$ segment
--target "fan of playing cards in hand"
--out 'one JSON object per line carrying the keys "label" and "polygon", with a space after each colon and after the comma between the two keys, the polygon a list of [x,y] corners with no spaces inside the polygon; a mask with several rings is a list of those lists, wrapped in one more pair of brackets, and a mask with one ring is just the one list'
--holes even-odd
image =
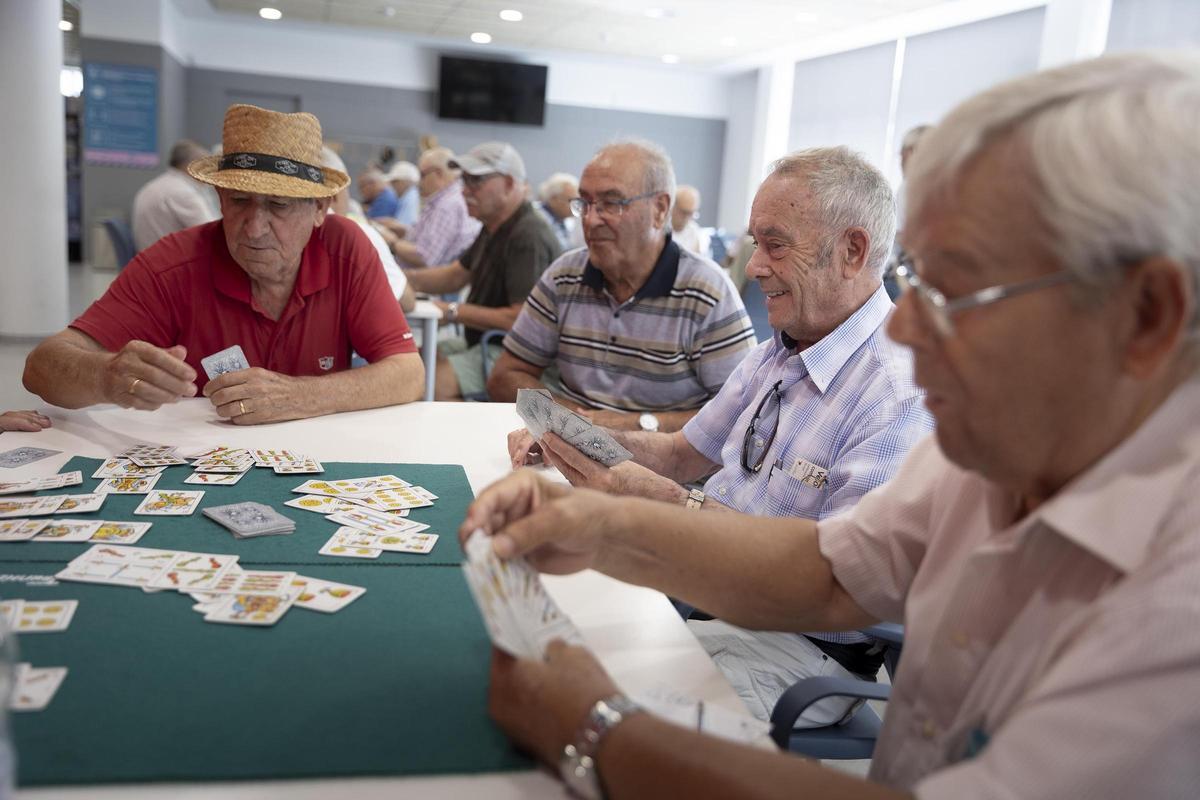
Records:
{"label": "fan of playing cards in hand", "polygon": [[515,409],[534,438],[539,439],[548,431],[556,434],[580,451],[594,460],[611,467],[632,458],[632,454],[615,440],[608,431],[556,402],[548,390],[541,389],[518,389]]}

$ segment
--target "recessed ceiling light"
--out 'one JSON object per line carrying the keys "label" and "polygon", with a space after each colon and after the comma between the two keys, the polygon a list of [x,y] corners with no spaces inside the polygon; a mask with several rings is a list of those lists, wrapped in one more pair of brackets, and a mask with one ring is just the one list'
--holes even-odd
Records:
{"label": "recessed ceiling light", "polygon": [[499,12],[499,17],[503,20],[509,22],[519,22],[523,20],[523,14],[519,10],[509,9],[504,9]]}
{"label": "recessed ceiling light", "polygon": [[737,43],[737,39],[731,36],[727,36],[720,39],[720,45],[727,47],[734,47]]}
{"label": "recessed ceiling light", "polygon": [[264,19],[269,20],[278,20],[282,18],[282,13],[279,9],[272,7],[262,7],[259,11],[259,16]]}
{"label": "recessed ceiling light", "polygon": [[489,44],[492,40],[491,35],[485,32],[475,32],[470,35],[471,41],[477,44]]}
{"label": "recessed ceiling light", "polygon": [[794,18],[796,22],[806,24],[816,22],[819,18],[819,14],[812,12],[797,12]]}
{"label": "recessed ceiling light", "polygon": [[678,64],[680,60],[679,56],[675,54],[665,54],[661,56],[662,62],[668,64]]}
{"label": "recessed ceiling light", "polygon": [[60,31],[66,32],[72,31],[74,27],[73,23],[64,19],[59,22],[58,26]]}

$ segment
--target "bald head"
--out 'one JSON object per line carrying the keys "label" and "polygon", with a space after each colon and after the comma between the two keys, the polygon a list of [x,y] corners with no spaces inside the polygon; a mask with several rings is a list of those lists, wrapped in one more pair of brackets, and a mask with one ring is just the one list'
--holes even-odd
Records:
{"label": "bald head", "polygon": [[385,185],[385,175],[377,169],[369,168],[361,173],[358,178],[359,190],[361,197],[365,203],[369,203],[373,201],[383,189]]}
{"label": "bald head", "polygon": [[419,178],[418,188],[422,198],[427,198],[453,183],[459,176],[459,171],[453,169],[448,165],[454,157],[453,151],[445,147],[436,147],[425,151],[418,160]]}
{"label": "bald head", "polygon": [[701,202],[700,192],[692,185],[680,185],[676,191],[674,203],[672,209],[671,222],[673,230],[677,232],[682,231],[690,221],[698,218]]}

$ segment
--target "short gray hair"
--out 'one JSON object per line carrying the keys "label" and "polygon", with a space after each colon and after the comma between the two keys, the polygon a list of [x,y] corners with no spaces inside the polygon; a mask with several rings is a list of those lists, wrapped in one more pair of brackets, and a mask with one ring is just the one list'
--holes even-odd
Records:
{"label": "short gray hair", "polygon": [[578,181],[574,176],[564,172],[558,172],[553,174],[540,184],[538,191],[539,198],[542,202],[546,202],[562,193],[565,187],[578,188]]}
{"label": "short gray hair", "polygon": [[1116,279],[1124,265],[1155,255],[1174,259],[1190,270],[1194,286],[1200,271],[1200,57],[1190,53],[1162,51],[1112,55],[1049,70],[1004,83],[961,104],[924,138],[913,157],[908,184],[910,207],[915,211],[935,196],[944,196],[975,159],[995,144],[1009,141],[1019,147],[1036,191],[1029,201],[1045,226],[1046,249],[1087,284],[1104,287]]}
{"label": "short gray hair", "polygon": [[894,197],[886,177],[862,155],[845,146],[812,148],[796,151],[772,163],[769,168],[770,177],[794,178],[803,181],[815,201],[826,235],[821,255],[823,263],[829,258],[838,237],[849,228],[858,227],[866,230],[869,240],[866,266],[877,272],[882,272],[895,235],[896,219]]}
{"label": "short gray hair", "polygon": [[418,159],[418,165],[423,161],[438,168],[453,172],[458,172],[449,167],[449,162],[454,159],[455,155],[451,149],[443,146],[439,146],[423,152]]}
{"label": "short gray hair", "polygon": [[663,147],[651,141],[640,138],[622,138],[605,145],[598,154],[615,149],[628,148],[638,151],[644,168],[642,192],[666,193],[674,203],[676,180],[671,158]]}

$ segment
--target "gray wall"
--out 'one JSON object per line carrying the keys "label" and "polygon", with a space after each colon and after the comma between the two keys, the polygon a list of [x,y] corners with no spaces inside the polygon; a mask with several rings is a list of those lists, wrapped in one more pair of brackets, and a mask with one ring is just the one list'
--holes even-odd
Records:
{"label": "gray wall", "polygon": [[88,38],[80,40],[83,61],[155,68],[159,73],[158,145],[160,165],[153,169],[89,165],[85,162],[82,167],[81,182],[84,260],[91,260],[91,226],[96,219],[111,215],[128,218],[133,196],[142,185],[162,170],[171,146],[176,140],[186,137],[186,68],[159,46]]}
{"label": "gray wall", "polygon": [[1167,47],[1172,48],[1200,46],[1200,3],[1195,0],[1114,0],[1112,6],[1107,45],[1108,52],[1138,49]]}
{"label": "gray wall", "polygon": [[320,119],[326,140],[344,144],[343,154],[353,178],[383,144],[389,144],[411,160],[419,137],[428,132],[436,135],[441,143],[459,153],[486,140],[506,140],[518,149],[525,161],[530,182],[535,186],[556,170],[578,174],[597,148],[617,136],[640,136],[659,142],[671,154],[679,180],[696,185],[707,199],[702,209],[702,224],[715,224],[726,126],[726,121],[548,104],[544,127],[441,120],[436,117],[436,94],[431,92],[227,72],[192,68],[187,71],[187,129],[207,145],[219,142],[224,111],[231,102],[253,102],[279,109],[308,111]]}

